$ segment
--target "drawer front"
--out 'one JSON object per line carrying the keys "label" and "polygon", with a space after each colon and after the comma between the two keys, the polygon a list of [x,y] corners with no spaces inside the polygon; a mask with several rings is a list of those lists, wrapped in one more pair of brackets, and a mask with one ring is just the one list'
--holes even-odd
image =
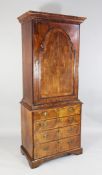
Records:
{"label": "drawer front", "polygon": [[58,110],[56,109],[49,109],[45,110],[40,110],[34,111],[34,120],[44,120],[48,119],[57,118],[58,116]]}
{"label": "drawer front", "polygon": [[51,141],[56,140],[63,138],[64,138],[72,136],[77,135],[80,133],[80,125],[76,125],[72,126],[66,127],[50,130],[46,131],[40,131],[42,132],[38,131],[40,132],[35,131],[34,139],[35,143],[43,143]]}
{"label": "drawer front", "polygon": [[73,136],[75,137],[71,137],[64,139],[60,140],[59,143],[59,152],[62,152],[70,150],[77,148],[80,148],[80,136]]}
{"label": "drawer front", "polygon": [[34,130],[35,132],[38,131],[51,129],[58,128],[58,118],[50,120],[44,120],[36,121],[34,124]]}
{"label": "drawer front", "polygon": [[69,105],[64,107],[51,109],[42,110],[38,110],[34,111],[34,118],[35,122],[37,120],[44,120],[56,118],[61,117],[65,117],[75,115],[80,114],[80,107],[81,109],[80,104],[75,104],[73,105]]}
{"label": "drawer front", "polygon": [[80,115],[75,115],[77,116],[70,116],[62,118],[57,118],[50,120],[43,120],[35,121],[34,125],[34,129],[35,133],[37,130],[38,132],[42,130],[54,129],[55,128],[61,127],[65,127],[69,125],[79,124],[80,122]]}
{"label": "drawer front", "polygon": [[76,135],[79,135],[80,131],[80,125],[73,125],[75,126],[71,126],[62,128],[59,129],[59,139],[68,137]]}
{"label": "drawer front", "polygon": [[43,143],[55,140],[58,140],[59,136],[59,130],[58,129],[54,129],[52,130],[44,131],[40,132],[36,132],[34,136],[34,139],[35,143]]}
{"label": "drawer front", "polygon": [[79,124],[80,122],[80,115],[74,115],[76,116],[71,116],[65,117],[57,118],[50,120],[40,120],[35,122],[34,125],[34,130],[35,132],[38,131],[52,129],[60,127],[64,127],[70,125]]}
{"label": "drawer front", "polygon": [[75,115],[73,116],[63,117],[59,118],[59,121],[58,124],[59,122],[58,126],[60,127],[64,127],[70,125],[79,124],[80,122],[80,115]]}
{"label": "drawer front", "polygon": [[34,151],[34,159],[37,159],[50,156],[58,153],[61,152],[69,151],[75,149],[80,148],[80,136],[73,136],[75,137],[71,137],[64,139],[62,139],[58,141],[56,141],[45,143],[40,144],[36,145],[35,144]]}
{"label": "drawer front", "polygon": [[80,104],[75,104],[77,105],[72,105],[64,107],[59,109],[59,117],[64,117],[74,115],[80,114]]}
{"label": "drawer front", "polygon": [[58,142],[56,141],[52,142],[51,142],[38,145],[34,148],[34,159],[36,159],[49,156],[54,154],[58,153]]}

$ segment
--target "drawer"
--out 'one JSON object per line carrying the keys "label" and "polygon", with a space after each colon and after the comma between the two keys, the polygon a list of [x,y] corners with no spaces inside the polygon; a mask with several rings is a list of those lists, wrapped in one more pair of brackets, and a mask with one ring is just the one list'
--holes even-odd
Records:
{"label": "drawer", "polygon": [[34,142],[37,143],[43,143],[51,141],[58,140],[59,136],[59,130],[58,129],[54,129],[52,130],[44,131],[40,132],[36,132],[34,136]]}
{"label": "drawer", "polygon": [[53,142],[45,143],[44,144],[36,145],[34,149],[34,159],[36,159],[49,156],[54,154],[58,153],[58,142],[56,141]]}
{"label": "drawer", "polygon": [[80,107],[81,109],[80,104],[76,104],[74,105],[69,105],[64,107],[51,109],[42,110],[38,110],[34,111],[34,120],[44,120],[51,119],[59,117],[64,117],[74,115],[80,114]]}
{"label": "drawer", "polygon": [[38,132],[42,130],[47,130],[56,128],[60,127],[64,127],[70,125],[79,124],[80,122],[80,115],[76,115],[74,116],[70,116],[62,118],[58,118],[58,117],[54,119],[50,120],[43,120],[35,121],[34,126],[34,131],[37,132]]}
{"label": "drawer", "polygon": [[75,104],[77,105],[72,105],[61,108],[59,108],[59,117],[64,117],[74,115],[80,114],[80,104]]}
{"label": "drawer", "polygon": [[75,137],[71,137],[64,139],[59,140],[59,152],[62,152],[70,150],[77,148],[80,148],[80,136],[73,136]]}
{"label": "drawer", "polygon": [[73,126],[65,127],[51,130],[45,131],[38,131],[40,132],[35,131],[34,138],[35,143],[43,143],[51,141],[56,140],[63,138],[72,136],[77,135],[80,133],[80,125],[75,125]]}
{"label": "drawer", "polygon": [[62,128],[59,128],[59,139],[68,137],[76,135],[79,135],[80,133],[80,125],[73,125],[75,126],[70,126]]}
{"label": "drawer", "polygon": [[34,120],[44,120],[48,119],[57,118],[58,116],[58,110],[56,109],[49,109],[45,110],[40,110],[34,111]]}
{"label": "drawer", "polygon": [[40,120],[35,122],[34,125],[34,131],[37,132],[38,131],[51,129],[58,128],[58,118],[50,120]]}
{"label": "drawer", "polygon": [[79,124],[80,122],[80,115],[72,115],[74,116],[63,117],[59,118],[59,120],[58,124],[59,122],[58,126],[60,127],[64,127],[70,125]]}

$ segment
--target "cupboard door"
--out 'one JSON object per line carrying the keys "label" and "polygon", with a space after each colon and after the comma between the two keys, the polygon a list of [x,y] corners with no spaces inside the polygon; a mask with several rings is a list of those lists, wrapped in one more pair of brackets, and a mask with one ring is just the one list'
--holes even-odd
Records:
{"label": "cupboard door", "polygon": [[[76,71],[76,50],[75,46],[78,42],[74,43],[73,37],[78,37],[78,29],[74,27],[75,25],[63,24],[48,22],[39,22],[36,24],[34,24],[34,102],[39,103],[46,103],[58,101],[62,101],[66,99],[72,99],[76,97],[77,93],[77,91],[75,93],[75,87],[74,89],[75,85],[77,90],[77,86],[77,85],[75,81]],[[73,33],[73,29],[71,33],[70,33],[71,28],[75,28]],[[67,29],[66,30],[66,25],[67,25]]]}

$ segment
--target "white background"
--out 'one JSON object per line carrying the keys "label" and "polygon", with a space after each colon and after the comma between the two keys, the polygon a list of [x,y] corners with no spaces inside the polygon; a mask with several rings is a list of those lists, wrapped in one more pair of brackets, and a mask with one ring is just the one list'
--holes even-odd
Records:
{"label": "white background", "polygon": [[[100,0],[55,0],[8,0],[0,0],[0,174],[3,175],[9,174],[12,175],[22,175],[35,174],[44,175],[45,173],[48,175],[62,174],[79,175],[85,174],[102,175],[102,1]],[[20,134],[20,105],[19,103],[22,97],[22,72],[21,31],[20,25],[16,17],[29,10],[46,11],[50,12],[67,14],[68,15],[84,16],[88,19],[81,25],[80,56],[79,79],[79,97],[84,104],[83,106],[82,119],[82,145],[84,149],[84,153],[79,156],[69,156],[50,161],[41,165],[39,168],[31,170],[28,165],[28,163],[24,157],[20,154],[19,147],[21,143]]]}

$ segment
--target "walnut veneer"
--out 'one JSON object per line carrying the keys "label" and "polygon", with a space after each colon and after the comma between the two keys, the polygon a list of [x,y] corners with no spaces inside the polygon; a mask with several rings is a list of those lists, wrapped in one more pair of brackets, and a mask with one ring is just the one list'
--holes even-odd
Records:
{"label": "walnut veneer", "polygon": [[34,168],[40,165],[43,162],[55,158],[69,154],[82,154],[81,141],[81,108],[82,104],[78,98],[78,75],[79,53],[80,29],[80,24],[86,19],[83,17],[78,17],[62,15],[48,13],[38,12],[29,11],[24,14],[18,18],[21,23],[22,31],[22,46],[23,68],[23,98],[21,102],[21,126],[22,142],[21,151],[27,158],[31,167]]}

